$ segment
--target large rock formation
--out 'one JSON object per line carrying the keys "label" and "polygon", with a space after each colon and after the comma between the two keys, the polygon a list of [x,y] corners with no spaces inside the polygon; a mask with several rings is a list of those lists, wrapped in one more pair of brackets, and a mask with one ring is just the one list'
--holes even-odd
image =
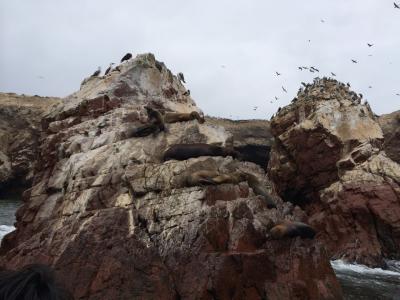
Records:
{"label": "large rock formation", "polygon": [[384,266],[384,258],[400,258],[400,165],[390,159],[383,150],[384,140],[381,128],[368,104],[361,104],[361,99],[346,86],[334,80],[326,79],[316,79],[313,84],[302,90],[289,106],[283,108],[271,122],[271,129],[276,141],[272,151],[269,166],[269,174],[275,185],[277,193],[285,200],[298,205],[306,211],[309,223],[319,229],[318,239],[326,245],[332,258],[341,258],[372,266]]}
{"label": "large rock formation", "polygon": [[56,98],[18,95],[11,93],[0,93],[0,192],[7,186],[13,185],[24,186],[29,184],[33,177],[34,162],[37,156],[38,144],[38,139],[40,135],[41,127],[40,123],[43,115],[50,109],[60,101]]}
{"label": "large rock formation", "polygon": [[384,149],[386,153],[390,158],[400,164],[400,111],[397,111],[390,114],[386,114],[379,117],[379,123],[383,131],[385,141],[384,144]]}
{"label": "large rock formation", "polygon": [[166,131],[139,138],[130,138],[132,130],[149,122],[144,106],[149,106],[163,112],[174,111],[183,112],[200,111],[187,93],[185,88],[170,71],[150,53],[124,63],[106,77],[90,77],[84,81],[79,91],[68,97],[43,120],[43,133],[33,187],[24,193],[24,205],[17,212],[16,231],[4,237],[0,251],[0,267],[17,268],[27,263],[40,262],[53,265],[58,275],[78,299],[341,299],[341,291],[323,247],[314,240],[291,239],[271,241],[268,231],[275,222],[282,219],[301,220],[305,212],[275,197],[277,209],[268,209],[265,200],[255,194],[246,181],[208,186],[187,186],[187,178],[198,170],[211,170],[230,175],[239,170],[253,174],[266,188],[270,185],[262,168],[251,162],[240,162],[230,157],[203,157],[180,161],[162,161],[163,152],[174,143],[205,143],[226,146],[233,138],[223,127],[200,124],[196,120],[167,124]]}

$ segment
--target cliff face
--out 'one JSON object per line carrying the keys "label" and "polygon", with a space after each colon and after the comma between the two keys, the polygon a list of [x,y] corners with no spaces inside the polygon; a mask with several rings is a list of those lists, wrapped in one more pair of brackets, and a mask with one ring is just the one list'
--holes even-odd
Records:
{"label": "cliff face", "polygon": [[78,299],[229,299],[341,299],[341,291],[323,247],[315,240],[300,239],[270,240],[269,229],[278,219],[302,220],[304,213],[301,209],[274,196],[277,208],[269,209],[264,199],[256,195],[247,182],[242,180],[212,185],[189,185],[187,179],[197,171],[205,170],[231,175],[239,171],[251,173],[269,190],[271,185],[262,168],[251,162],[239,161],[230,157],[204,157],[162,162],[163,152],[174,144],[205,143],[224,146],[232,142],[232,134],[219,125],[200,124],[197,120],[167,124],[164,131],[141,137],[132,137],[131,133],[150,121],[146,113],[145,105],[163,112],[201,112],[187,93],[185,88],[170,71],[150,54],[139,56],[119,66],[120,71],[114,71],[104,77],[92,77],[85,80],[79,91],[66,98],[44,118],[36,171],[32,188],[24,193],[24,204],[17,212],[16,231],[4,237],[0,251],[0,267],[16,268],[28,263],[39,262],[53,265],[57,274]]}
{"label": "cliff face", "polygon": [[41,119],[43,115],[50,110],[52,106],[58,103],[60,99],[47,97],[31,96],[22,96],[10,93],[0,93],[0,192],[7,186],[15,184],[22,185],[26,185],[30,183],[33,177],[34,162],[37,156],[38,141],[41,131]]}
{"label": "cliff face", "polygon": [[273,147],[269,164],[269,174],[279,195],[285,200],[300,205],[307,213],[309,222],[319,230],[318,239],[327,246],[329,254],[332,258],[341,258],[373,266],[384,266],[383,258],[400,258],[400,165],[389,158],[384,151],[384,135],[368,104],[361,104],[361,99],[346,86],[334,80],[319,79],[299,93],[290,105],[281,110],[271,122],[271,130],[277,142]]}
{"label": "cliff face", "polygon": [[383,132],[385,140],[384,145],[384,149],[386,153],[390,158],[400,164],[400,111],[397,111],[390,114],[380,116],[378,120]]}

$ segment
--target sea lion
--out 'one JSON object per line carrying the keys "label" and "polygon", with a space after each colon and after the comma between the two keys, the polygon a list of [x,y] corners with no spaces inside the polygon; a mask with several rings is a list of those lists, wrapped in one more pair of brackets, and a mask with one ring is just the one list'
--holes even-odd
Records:
{"label": "sea lion", "polygon": [[145,106],[150,122],[157,125],[160,129],[160,131],[164,131],[165,130],[164,119],[160,112],[148,106]]}
{"label": "sea lion", "polygon": [[245,173],[247,178],[248,185],[252,188],[254,193],[261,196],[265,199],[268,208],[276,208],[276,205],[273,199],[270,194],[265,187],[258,179],[255,175],[249,173]]}
{"label": "sea lion", "polygon": [[178,144],[172,145],[169,149],[164,152],[164,161],[173,160],[171,159],[178,160],[186,160],[190,158],[194,158],[204,156],[224,156],[222,157],[231,156],[234,158],[240,158],[240,153],[236,151],[232,148],[229,148],[212,145],[201,143],[197,143],[193,144]]}
{"label": "sea lion", "polygon": [[228,183],[237,184],[239,183],[247,180],[247,177],[245,173],[239,171],[228,174],[221,174],[217,176],[212,178],[212,181],[216,184],[221,184]]}
{"label": "sea lion", "polygon": [[286,237],[293,238],[299,236],[302,238],[308,238],[313,239],[316,234],[316,233],[315,229],[305,223],[292,221],[283,221],[274,226],[270,231],[270,233],[273,239],[281,239]]}
{"label": "sea lion", "polygon": [[161,131],[160,127],[157,124],[153,123],[149,123],[151,124],[146,124],[138,127],[134,127],[130,128],[124,132],[126,138],[139,137],[144,137],[149,135],[153,133],[157,133]]}
{"label": "sea lion", "polygon": [[205,122],[204,117],[200,116],[200,115],[198,112],[194,111],[190,113],[178,113],[174,112],[170,113],[171,112],[166,113],[164,117],[165,123],[168,123],[183,122],[192,120],[197,119],[200,124],[201,122],[201,124]]}
{"label": "sea lion", "polygon": [[215,183],[212,178],[216,177],[220,175],[217,171],[203,170],[201,170],[196,172],[187,174],[186,182],[187,186],[195,186],[209,184],[215,184]]}

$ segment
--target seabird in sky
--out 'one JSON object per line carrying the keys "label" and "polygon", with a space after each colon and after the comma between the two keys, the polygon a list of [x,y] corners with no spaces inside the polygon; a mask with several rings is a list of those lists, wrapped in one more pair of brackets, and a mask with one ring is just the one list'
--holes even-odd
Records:
{"label": "seabird in sky", "polygon": [[287,92],[287,91],[282,85],[282,89],[286,94]]}
{"label": "seabird in sky", "polygon": [[356,64],[357,63],[359,62],[355,61],[357,60],[351,59],[352,62]]}

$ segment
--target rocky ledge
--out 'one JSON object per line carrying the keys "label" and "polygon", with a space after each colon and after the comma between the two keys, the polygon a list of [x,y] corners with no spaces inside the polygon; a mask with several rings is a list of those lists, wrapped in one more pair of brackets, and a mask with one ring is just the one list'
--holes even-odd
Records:
{"label": "rocky ledge", "polygon": [[[205,122],[200,111],[181,82],[160,62],[150,53],[125,62],[105,76],[93,76],[85,79],[79,91],[66,98],[44,117],[36,168],[32,187],[24,193],[24,204],[17,212],[16,230],[5,237],[0,248],[0,267],[17,268],[32,262],[50,264],[77,299],[341,299],[341,290],[329,262],[329,257],[321,240],[297,237],[279,239],[280,233],[275,230],[274,240],[269,230],[281,220],[305,221],[307,215],[302,209],[280,199],[271,189],[272,184],[261,167],[253,162],[234,159],[243,155],[234,150],[234,135],[219,125]],[[175,144],[206,144],[212,155],[178,160],[163,155],[165,151]],[[272,207],[266,199],[271,194]],[[203,173],[212,174],[202,178]]]}
{"label": "rocky ledge", "polygon": [[367,102],[362,103],[361,95],[356,94],[347,86],[334,80],[324,78],[316,80],[302,89],[290,105],[279,111],[271,123],[271,130],[276,142],[272,148],[268,169],[269,175],[274,184],[274,188],[284,201],[290,202],[301,207],[307,214],[307,222],[313,225],[319,232],[317,239],[325,245],[331,258],[339,258],[372,266],[385,266],[385,258],[400,259],[400,165],[389,158],[385,151],[385,145],[394,144],[390,142],[391,136],[386,135],[386,142],[377,118],[372,112]]}

